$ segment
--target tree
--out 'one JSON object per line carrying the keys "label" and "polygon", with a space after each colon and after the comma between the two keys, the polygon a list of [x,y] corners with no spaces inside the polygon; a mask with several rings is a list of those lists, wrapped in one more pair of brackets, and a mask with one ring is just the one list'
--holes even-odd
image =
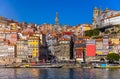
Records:
{"label": "tree", "polygon": [[111,31],[107,30],[106,29],[105,34],[109,34],[110,32]]}
{"label": "tree", "polygon": [[90,36],[88,37],[94,36],[98,36],[100,34],[100,30],[98,29],[93,29],[95,30],[91,30],[85,31],[85,36]]}
{"label": "tree", "polygon": [[116,34],[118,33],[114,31],[110,34]]}
{"label": "tree", "polygon": [[120,59],[120,55],[115,53],[111,53],[107,55],[107,60],[109,60],[109,62],[113,63],[114,61],[118,61]]}
{"label": "tree", "polygon": [[85,36],[89,36],[89,37],[93,36],[93,30],[87,30],[89,31],[85,31]]}
{"label": "tree", "polygon": [[93,36],[98,36],[100,34],[100,30],[98,29],[94,29],[93,32]]}

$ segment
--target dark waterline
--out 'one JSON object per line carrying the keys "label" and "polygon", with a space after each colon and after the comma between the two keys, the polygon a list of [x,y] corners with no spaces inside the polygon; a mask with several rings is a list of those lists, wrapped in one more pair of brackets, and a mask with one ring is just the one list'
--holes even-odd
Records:
{"label": "dark waterline", "polygon": [[120,79],[120,69],[83,69],[77,68],[73,69],[69,69],[65,68],[67,69],[60,68],[56,69],[58,68],[47,68],[43,69],[37,68],[1,68],[0,71],[0,79]]}

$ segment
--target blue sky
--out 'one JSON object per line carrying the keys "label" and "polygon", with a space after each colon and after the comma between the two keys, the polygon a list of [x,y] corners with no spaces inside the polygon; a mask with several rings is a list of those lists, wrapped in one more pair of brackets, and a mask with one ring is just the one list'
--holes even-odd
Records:
{"label": "blue sky", "polygon": [[66,25],[64,24],[70,25],[74,25],[86,23],[92,24],[93,9],[95,6],[99,8],[101,7],[104,10],[107,6],[109,9],[116,10],[120,10],[120,0],[0,0],[0,16],[3,16],[10,19],[13,19],[19,22],[23,22],[32,23],[41,24],[45,23],[54,24],[55,18],[55,13],[58,12],[59,16],[59,23],[62,25]]}

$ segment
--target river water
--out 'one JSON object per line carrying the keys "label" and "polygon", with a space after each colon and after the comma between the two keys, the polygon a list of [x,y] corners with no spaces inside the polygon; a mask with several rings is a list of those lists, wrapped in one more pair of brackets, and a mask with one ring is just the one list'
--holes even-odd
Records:
{"label": "river water", "polygon": [[85,69],[77,68],[73,69],[65,68],[66,69],[62,68],[42,68],[44,69],[40,68],[0,68],[0,79],[120,79],[120,69]]}

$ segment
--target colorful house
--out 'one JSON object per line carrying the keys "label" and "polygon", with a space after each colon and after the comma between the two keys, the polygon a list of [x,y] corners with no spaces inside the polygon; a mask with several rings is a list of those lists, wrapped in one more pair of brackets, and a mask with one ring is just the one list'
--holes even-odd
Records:
{"label": "colorful house", "polygon": [[20,62],[25,61],[29,61],[27,60],[28,56],[28,41],[26,40],[20,39],[18,40],[17,41],[16,48],[17,54],[16,52],[16,57],[20,59],[22,61]]}
{"label": "colorful house", "polygon": [[75,48],[75,59],[79,62],[83,62],[83,54],[84,48],[82,47],[78,47],[80,48]]}
{"label": "colorful house", "polygon": [[96,39],[96,55],[103,55],[103,40],[101,39]]}
{"label": "colorful house", "polygon": [[88,39],[90,40],[86,40],[86,55],[87,57],[91,57],[96,56],[96,51],[95,40],[93,39]]}
{"label": "colorful house", "polygon": [[38,62],[39,58],[39,49],[40,41],[39,37],[35,36],[30,36],[28,40],[28,47],[29,51],[28,52],[29,56],[28,57],[30,60],[30,62]]}
{"label": "colorful house", "polygon": [[60,38],[59,44],[60,42],[60,50],[61,48],[60,52],[59,57],[58,56],[59,60],[65,60],[67,61],[70,60],[70,39],[68,38]]}

